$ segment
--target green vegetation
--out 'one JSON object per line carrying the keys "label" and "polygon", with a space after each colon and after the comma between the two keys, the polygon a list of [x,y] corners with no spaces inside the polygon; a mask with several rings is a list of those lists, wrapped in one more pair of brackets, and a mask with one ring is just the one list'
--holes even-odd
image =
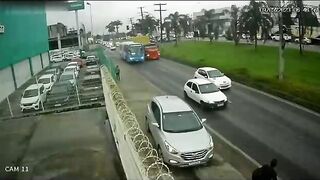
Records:
{"label": "green vegetation", "polygon": [[299,50],[293,49],[286,49],[284,53],[285,62],[285,67],[284,80],[280,82],[277,78],[278,62],[278,48],[276,47],[261,46],[254,50],[251,45],[242,45],[234,46],[234,44],[226,42],[215,42],[211,44],[208,42],[190,42],[192,41],[180,43],[177,47],[172,44],[166,44],[161,46],[161,55],[168,58],[196,67],[205,66],[209,66],[218,68],[234,80],[290,100],[317,111],[320,112],[320,53],[306,51],[303,55],[299,55]]}

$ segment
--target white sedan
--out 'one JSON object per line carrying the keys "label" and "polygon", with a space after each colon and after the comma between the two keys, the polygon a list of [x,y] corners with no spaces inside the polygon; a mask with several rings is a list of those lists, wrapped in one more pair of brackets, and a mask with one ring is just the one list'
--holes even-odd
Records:
{"label": "white sedan", "polygon": [[194,75],[194,78],[206,79],[213,83],[220,89],[227,89],[231,87],[231,79],[226,76],[221,72],[218,69],[210,67],[202,67],[197,69]]}
{"label": "white sedan", "polygon": [[189,98],[195,101],[200,104],[202,108],[213,108],[226,107],[228,102],[227,98],[224,93],[221,92],[214,84],[209,81],[205,79],[190,79],[185,83],[184,88],[184,94],[185,98]]}

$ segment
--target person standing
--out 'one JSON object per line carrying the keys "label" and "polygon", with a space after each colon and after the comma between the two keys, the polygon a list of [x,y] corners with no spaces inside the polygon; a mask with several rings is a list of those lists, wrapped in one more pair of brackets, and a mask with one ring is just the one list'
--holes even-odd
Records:
{"label": "person standing", "polygon": [[276,159],[272,159],[270,163],[270,165],[266,164],[261,167],[254,170],[252,174],[252,180],[277,180],[277,174],[275,170],[273,169],[275,168],[277,164],[277,160]]}

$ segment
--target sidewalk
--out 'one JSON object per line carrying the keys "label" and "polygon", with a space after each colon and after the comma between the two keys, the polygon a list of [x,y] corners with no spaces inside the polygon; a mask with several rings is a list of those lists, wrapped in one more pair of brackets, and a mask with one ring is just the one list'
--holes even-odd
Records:
{"label": "sidewalk", "polygon": [[[121,72],[121,80],[118,84],[123,94],[126,99],[128,104],[132,111],[136,116],[139,123],[143,131],[146,132],[145,123],[145,114],[147,109],[147,105],[150,101],[153,96],[161,95],[165,95],[166,93],[156,87],[140,74],[136,71],[134,69],[133,65],[128,64],[121,60],[117,52],[111,52],[107,50],[106,52],[110,58],[115,64],[119,65]],[[214,159],[205,166],[196,167],[192,168],[180,168],[170,167],[170,169],[173,173],[175,180],[196,179],[208,179],[231,180],[238,180],[245,179],[242,175],[227,162],[225,162],[219,154],[215,154]],[[152,141],[152,137],[147,133],[149,137]]]}

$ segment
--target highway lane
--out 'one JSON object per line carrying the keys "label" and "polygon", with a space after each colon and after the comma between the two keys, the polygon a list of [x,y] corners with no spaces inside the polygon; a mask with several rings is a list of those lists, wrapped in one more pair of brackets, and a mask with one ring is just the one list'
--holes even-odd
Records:
{"label": "highway lane", "polygon": [[[262,164],[267,163],[274,157],[279,160],[278,173],[283,179],[320,179],[320,173],[317,168],[320,167],[320,159],[318,155],[320,154],[320,117],[297,108],[242,86],[233,82],[233,87],[225,92],[231,102],[226,110],[202,111],[197,104],[189,100],[188,103],[196,110],[200,117],[207,118],[207,124],[211,127],[219,132],[229,140],[245,152]],[[195,69],[191,67],[173,62],[163,58],[159,61],[148,61],[142,64],[133,64],[132,68],[144,75],[148,80],[161,89],[169,94],[177,95],[183,99],[183,86],[186,81],[193,76]],[[118,53],[114,52],[110,54],[115,61],[120,61]]]}

